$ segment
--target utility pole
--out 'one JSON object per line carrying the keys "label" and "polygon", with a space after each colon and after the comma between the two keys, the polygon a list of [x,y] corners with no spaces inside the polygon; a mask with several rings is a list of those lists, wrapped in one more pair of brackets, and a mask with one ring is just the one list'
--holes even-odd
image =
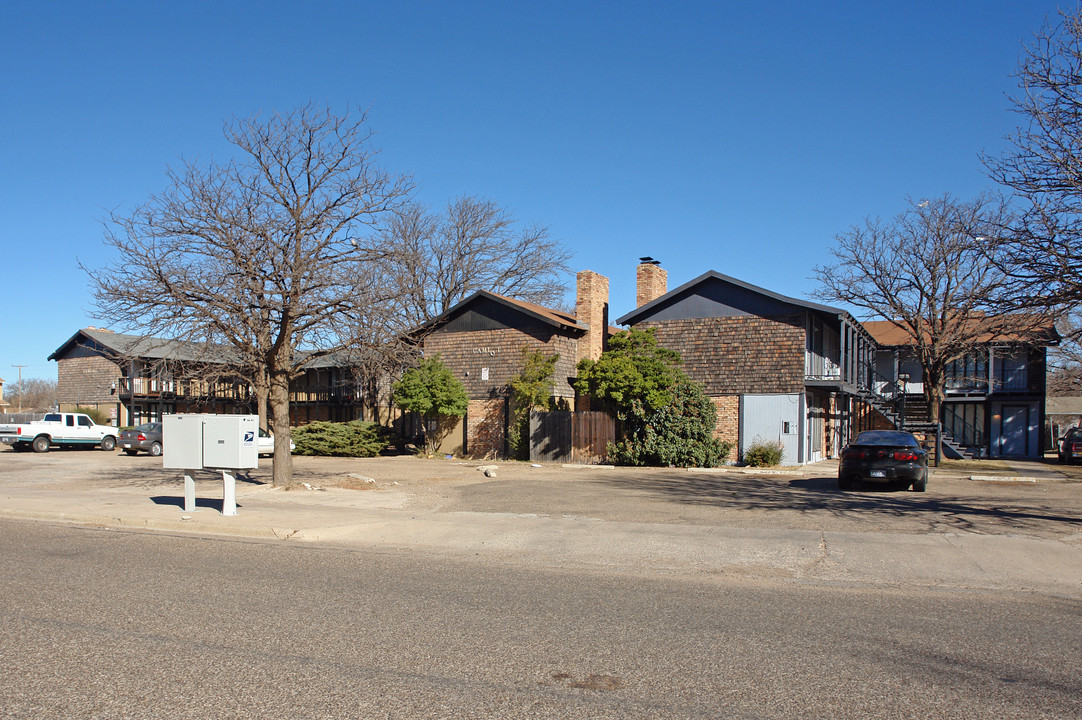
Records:
{"label": "utility pole", "polygon": [[23,365],[17,365],[13,364],[12,367],[18,368],[18,377],[19,399],[18,411],[21,415],[22,411],[22,401],[23,389],[21,381],[21,370],[29,366]]}

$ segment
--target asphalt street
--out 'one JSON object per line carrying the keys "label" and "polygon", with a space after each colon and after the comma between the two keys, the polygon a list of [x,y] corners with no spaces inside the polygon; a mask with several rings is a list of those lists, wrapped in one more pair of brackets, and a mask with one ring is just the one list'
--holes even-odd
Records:
{"label": "asphalt street", "polygon": [[239,516],[221,515],[221,479],[208,472],[198,476],[196,512],[182,508],[180,477],[156,459],[92,451],[16,453],[0,453],[0,718],[610,718],[1082,718],[1082,468],[987,463],[936,470],[926,494],[868,488],[840,493],[830,463],[773,473],[584,468],[502,462],[486,477],[473,462],[411,458],[295,458],[297,484],[289,489],[269,486],[267,466],[239,478]]}
{"label": "asphalt street", "polygon": [[1077,599],[1038,593],[813,584],[782,578],[511,566],[491,560],[250,540],[229,540],[0,520],[0,649],[0,718],[827,718],[1076,718],[1082,716],[1082,607]]}

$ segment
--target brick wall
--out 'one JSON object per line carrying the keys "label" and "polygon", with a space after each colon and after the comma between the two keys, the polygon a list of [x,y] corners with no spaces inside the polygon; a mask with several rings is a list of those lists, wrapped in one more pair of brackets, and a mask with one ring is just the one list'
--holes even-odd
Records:
{"label": "brick wall", "polygon": [[740,399],[738,395],[726,395],[710,397],[717,411],[717,417],[714,437],[733,443],[729,456],[723,460],[736,460],[739,452],[739,411]]}
{"label": "brick wall", "polygon": [[823,446],[824,450],[824,458],[836,458],[840,452],[840,447],[836,447],[834,442],[836,433],[835,431],[840,421],[839,400],[836,394],[831,393],[828,400],[827,413],[824,424],[824,432],[825,434]]}
{"label": "brick wall", "polygon": [[505,402],[504,398],[470,400],[466,418],[466,449],[469,456],[478,458],[503,456],[506,429]]}
{"label": "brick wall", "polygon": [[868,404],[858,401],[854,401],[851,418],[852,426],[850,435],[854,436],[859,432],[866,430],[892,430],[896,428],[885,416]]}
{"label": "brick wall", "polygon": [[687,319],[639,323],[636,327],[641,329],[654,328],[660,344],[681,353],[684,371],[694,380],[702,384],[709,396],[736,395],[750,393],[798,393],[804,391],[805,345],[805,330],[802,315],[793,315],[773,318],[750,316]]}
{"label": "brick wall", "polygon": [[577,341],[577,361],[585,358],[597,361],[603,350],[608,321],[609,280],[593,271],[582,271],[577,276],[576,320],[589,326],[589,330],[586,335]]}
{"label": "brick wall", "polygon": [[636,277],[636,307],[640,307],[667,293],[667,272],[658,265],[651,263],[642,263],[637,266]]}
{"label": "brick wall", "polygon": [[114,385],[118,383],[121,373],[119,366],[113,362],[99,355],[88,355],[80,357],[62,358],[58,360],[58,402],[62,404],[81,404],[116,403],[118,399]]}
{"label": "brick wall", "polygon": [[[464,385],[470,399],[489,399],[496,395],[503,396],[507,394],[509,381],[522,370],[522,348],[560,354],[554,377],[554,396],[561,398],[574,398],[574,392],[567,379],[575,375],[577,339],[555,333],[551,328],[505,329],[468,332],[435,332],[424,339],[424,349],[427,356],[438,353],[443,361]],[[484,378],[484,368],[488,370],[488,378]]]}

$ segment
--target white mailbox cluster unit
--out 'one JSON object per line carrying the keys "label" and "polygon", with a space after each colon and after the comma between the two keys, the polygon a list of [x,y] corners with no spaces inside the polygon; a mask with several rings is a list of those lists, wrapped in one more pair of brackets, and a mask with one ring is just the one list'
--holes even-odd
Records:
{"label": "white mailbox cluster unit", "polygon": [[198,469],[220,470],[223,475],[223,515],[237,515],[235,470],[258,468],[258,417],[253,415],[174,414],[163,417],[163,467],[167,469],[179,469],[184,472],[185,492],[185,512],[196,511],[194,473]]}

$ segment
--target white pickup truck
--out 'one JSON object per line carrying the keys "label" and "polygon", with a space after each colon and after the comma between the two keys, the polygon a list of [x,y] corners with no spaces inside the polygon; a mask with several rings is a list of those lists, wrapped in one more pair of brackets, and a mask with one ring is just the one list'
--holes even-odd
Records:
{"label": "white pickup truck", "polygon": [[17,451],[33,450],[40,453],[47,452],[51,446],[97,446],[106,451],[111,451],[116,447],[117,428],[106,425],[96,425],[89,416],[79,413],[48,413],[42,420],[23,424],[0,426],[0,442],[10,445]]}

